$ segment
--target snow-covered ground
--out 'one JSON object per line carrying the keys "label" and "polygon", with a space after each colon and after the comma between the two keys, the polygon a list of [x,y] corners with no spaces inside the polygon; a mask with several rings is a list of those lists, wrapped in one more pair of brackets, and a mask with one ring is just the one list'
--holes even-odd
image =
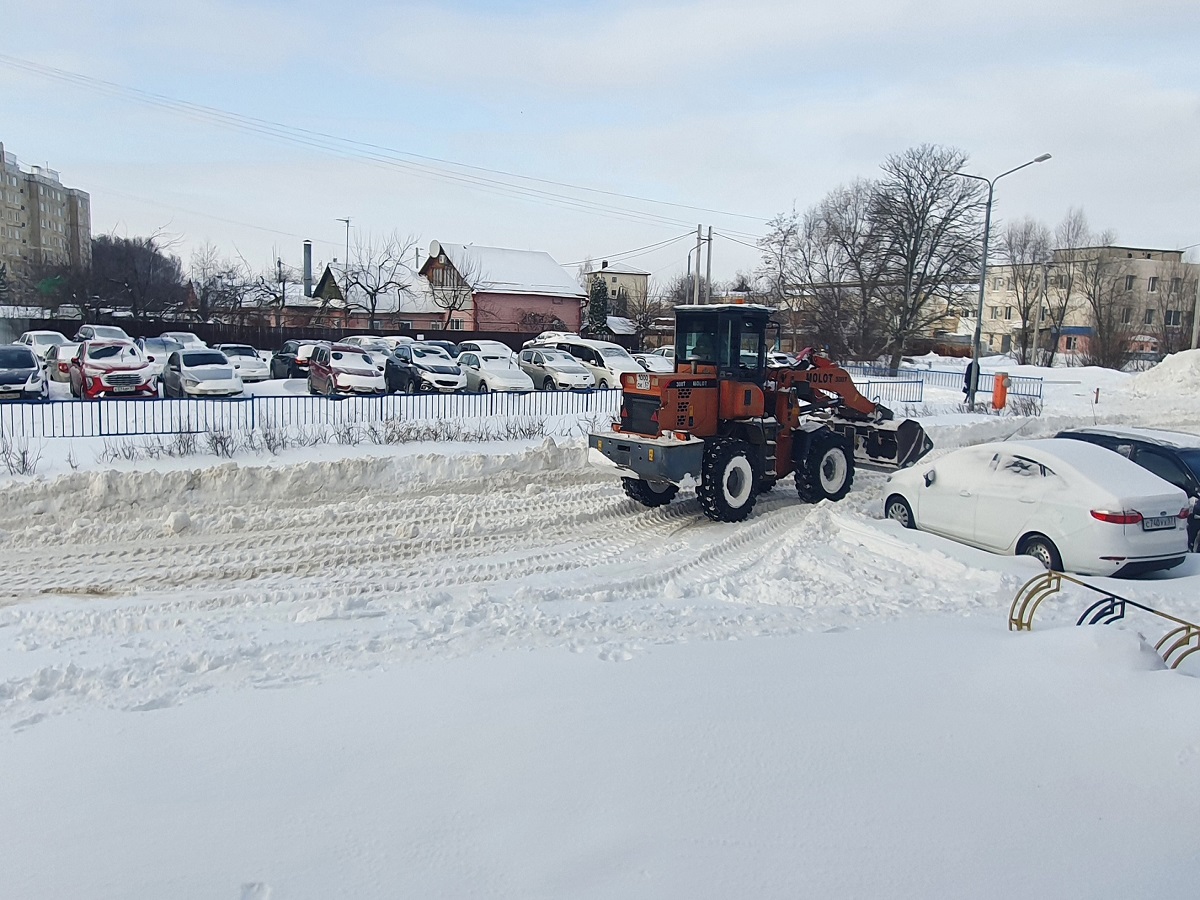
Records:
{"label": "snow-covered ground", "polygon": [[[1033,560],[996,557],[879,519],[883,476],[861,471],[843,503],[802,505],[788,482],[763,497],[746,524],[708,522],[690,491],[658,511],[635,505],[605,473],[588,468],[581,438],[563,437],[477,444],[323,445],[269,454],[111,462],[79,456],[36,477],[0,476],[0,723],[3,897],[189,898],[754,896],[1193,897],[1200,872],[1200,657],[1170,672],[1150,648],[1165,629],[1137,613],[1112,627],[1073,628],[1083,597],[1047,599],[1030,634],[1007,631],[1008,607],[1018,587],[1038,571]],[[924,419],[939,451],[1012,433],[1036,437],[1073,423],[1120,420],[1200,431],[1200,353],[1136,377],[1069,368],[1041,374],[1079,383],[1047,384],[1045,415],[1029,419],[948,411]],[[1189,620],[1200,620],[1200,556],[1167,574],[1102,584]]]}

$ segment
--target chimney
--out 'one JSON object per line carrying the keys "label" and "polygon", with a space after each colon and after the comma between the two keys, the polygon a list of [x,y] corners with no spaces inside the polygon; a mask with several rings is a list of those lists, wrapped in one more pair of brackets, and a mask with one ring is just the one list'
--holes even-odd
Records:
{"label": "chimney", "polygon": [[601,264],[601,269],[606,269],[608,266],[608,262],[607,260],[603,260]]}
{"label": "chimney", "polygon": [[306,239],[303,243],[303,291],[305,297],[311,297],[313,288],[312,265],[312,242]]}

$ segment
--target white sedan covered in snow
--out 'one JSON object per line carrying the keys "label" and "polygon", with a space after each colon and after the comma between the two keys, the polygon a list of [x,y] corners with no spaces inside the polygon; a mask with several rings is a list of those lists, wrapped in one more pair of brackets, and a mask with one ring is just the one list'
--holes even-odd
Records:
{"label": "white sedan covered in snow", "polygon": [[213,349],[190,350],[185,349],[171,353],[161,379],[164,397],[186,398],[190,397],[237,396],[243,392],[243,383],[237,371],[224,353]]}
{"label": "white sedan covered in snow", "polygon": [[1187,494],[1126,459],[1094,445],[1062,439],[991,443],[965,448],[890,475],[883,504],[885,516],[911,528],[925,530],[996,553],[1032,555],[1054,570],[1097,575],[1129,575],[1177,566],[1187,553]]}
{"label": "white sedan covered in snow", "polygon": [[456,361],[466,377],[466,390],[483,393],[492,392],[528,392],[534,390],[533,380],[517,365],[516,356],[509,351],[504,354],[486,351],[462,351]]}

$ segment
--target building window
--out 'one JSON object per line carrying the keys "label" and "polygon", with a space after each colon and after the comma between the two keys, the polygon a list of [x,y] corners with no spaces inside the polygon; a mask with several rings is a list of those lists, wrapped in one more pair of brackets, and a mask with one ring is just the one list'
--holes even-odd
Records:
{"label": "building window", "polygon": [[1150,276],[1148,280],[1148,287],[1147,289],[1149,293],[1157,292],[1158,288],[1158,282],[1159,280],[1157,276]]}
{"label": "building window", "polygon": [[1171,293],[1179,293],[1182,289],[1182,277],[1173,277],[1171,283]]}
{"label": "building window", "polygon": [[1129,324],[1132,320],[1132,309],[1128,307],[1122,309],[1121,320],[1121,324]]}
{"label": "building window", "polygon": [[1145,311],[1144,324],[1147,325],[1151,325],[1154,323],[1155,311],[1154,309],[1148,309]]}
{"label": "building window", "polygon": [[465,321],[461,319],[455,318],[451,320],[450,327],[451,330],[465,330]]}
{"label": "building window", "polygon": [[1135,275],[1127,275],[1125,278],[1125,285],[1124,290],[1129,291],[1133,289],[1135,281]]}
{"label": "building window", "polygon": [[1065,343],[1065,351],[1075,351],[1077,348],[1077,337],[1073,336],[1068,336],[1064,339]]}
{"label": "building window", "polygon": [[399,322],[399,326],[401,330],[413,330],[413,323],[410,321],[403,321],[403,320]]}
{"label": "building window", "polygon": [[1010,306],[1005,306],[1004,317],[1007,320],[1011,320],[1012,316],[1013,308]]}
{"label": "building window", "polygon": [[999,308],[993,305],[990,309],[990,318],[995,319],[999,318]]}
{"label": "building window", "polygon": [[1168,310],[1164,312],[1164,323],[1167,328],[1180,328],[1182,325],[1182,310]]}

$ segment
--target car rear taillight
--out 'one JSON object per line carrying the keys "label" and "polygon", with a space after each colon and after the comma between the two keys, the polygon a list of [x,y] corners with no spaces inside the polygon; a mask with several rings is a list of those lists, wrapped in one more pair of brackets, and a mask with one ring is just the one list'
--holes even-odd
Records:
{"label": "car rear taillight", "polygon": [[1092,517],[1100,521],[1113,524],[1128,525],[1132,525],[1137,524],[1142,521],[1143,517],[1141,513],[1136,511],[1117,511],[1091,510],[1090,513]]}
{"label": "car rear taillight", "polygon": [[65,373],[69,372],[69,365],[66,363],[59,363],[58,366],[60,372]]}
{"label": "car rear taillight", "polygon": [[1191,511],[1189,507],[1183,507],[1178,516],[1179,519],[1185,519],[1189,518]]}

